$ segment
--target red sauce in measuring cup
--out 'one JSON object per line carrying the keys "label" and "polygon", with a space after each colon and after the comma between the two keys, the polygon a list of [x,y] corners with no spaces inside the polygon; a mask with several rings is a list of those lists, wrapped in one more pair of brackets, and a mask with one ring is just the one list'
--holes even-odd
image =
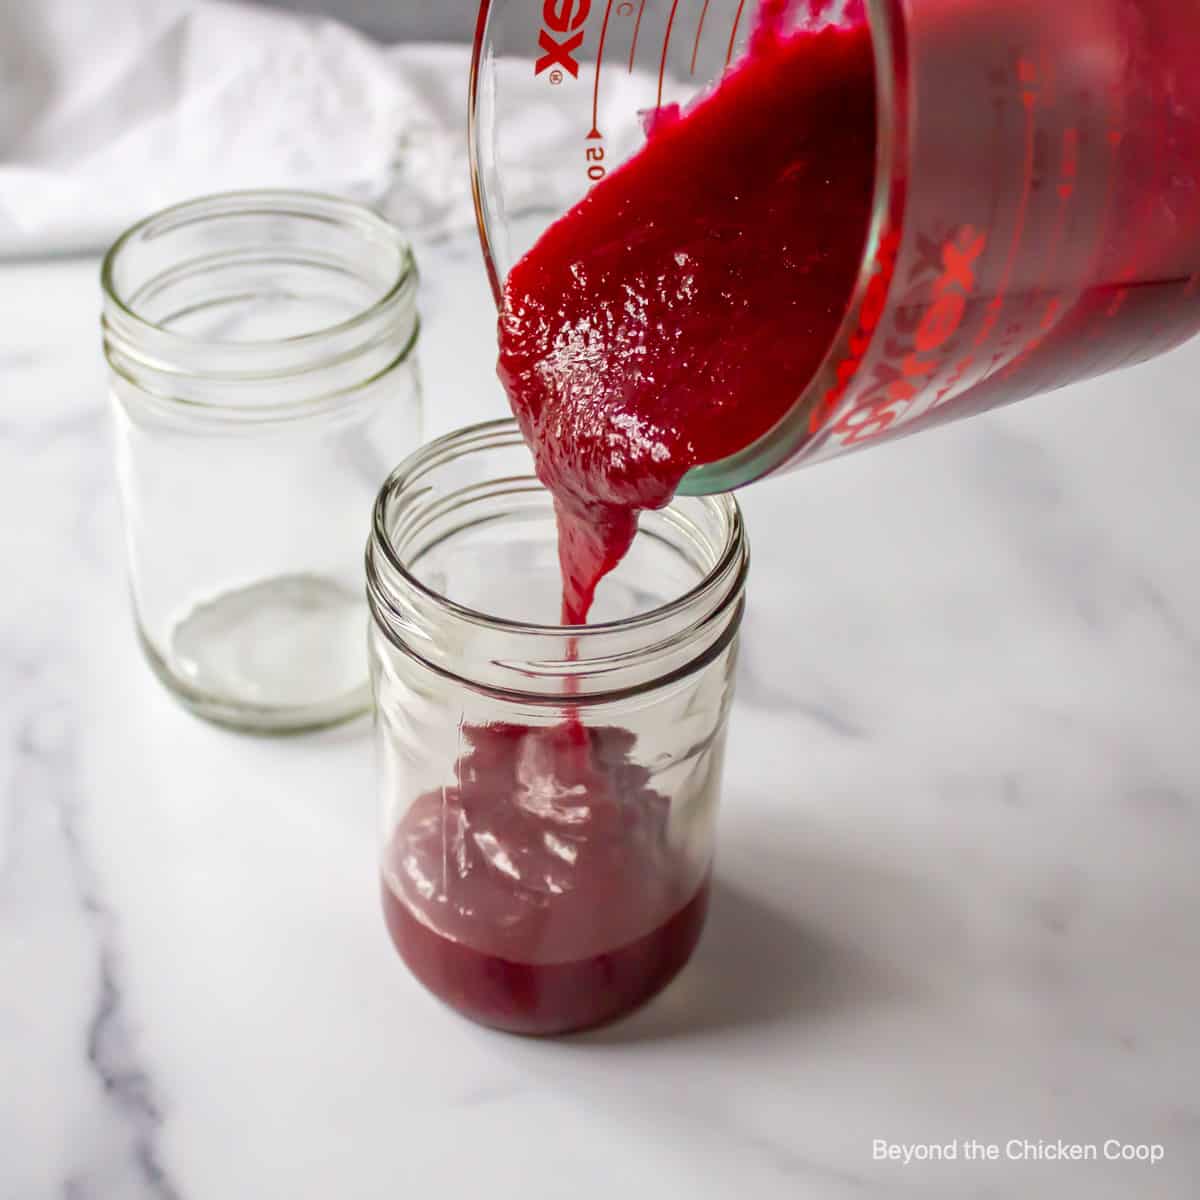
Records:
{"label": "red sauce in measuring cup", "polygon": [[634,537],[638,511],[667,504],[688,469],[738,451],[770,429],[790,406],[826,355],[849,303],[865,246],[874,177],[876,124],[873,55],[866,25],[784,35],[776,29],[783,4],[766,4],[748,55],[710,95],[688,112],[660,111],[642,150],[604,180],[546,232],[507,278],[500,321],[500,374],[525,437],[533,449],[540,477],[555,496],[559,520],[564,624],[584,624],[596,585],[622,558]]}
{"label": "red sauce in measuring cup", "polygon": [[[1200,10],[1176,0],[1103,0],[1055,5],[1029,0],[913,0],[894,20],[906,66],[890,81],[898,117],[892,180],[857,330],[828,376],[836,381],[810,410],[807,437],[787,447],[798,462],[831,456],[1140,362],[1194,337],[1200,321]],[[595,584],[629,546],[638,510],[664,504],[690,467],[727,457],[769,431],[811,383],[834,338],[859,270],[875,168],[875,89],[870,38],[861,2],[848,5],[854,27],[786,35],[781,25],[794,10],[828,11],[828,0],[763,0],[749,57],[694,111],[657,113],[646,146],[547,231],[506,280],[500,324],[500,373],[542,476],[559,503],[565,621],[583,621]]]}

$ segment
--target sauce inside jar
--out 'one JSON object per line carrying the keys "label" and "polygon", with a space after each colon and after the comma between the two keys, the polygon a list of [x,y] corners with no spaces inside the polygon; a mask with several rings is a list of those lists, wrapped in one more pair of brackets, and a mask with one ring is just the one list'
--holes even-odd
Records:
{"label": "sauce inside jar", "polygon": [[686,857],[672,841],[670,801],[648,787],[650,772],[629,759],[635,737],[624,729],[568,723],[543,729],[501,724],[462,729],[467,749],[457,765],[457,785],[421,796],[407,811],[386,851],[383,896],[385,914],[394,945],[417,978],[446,1003],[481,1023],[516,1033],[552,1034],[592,1027],[626,1013],[659,992],[688,960],[698,940],[708,906],[708,875],[686,879]]}

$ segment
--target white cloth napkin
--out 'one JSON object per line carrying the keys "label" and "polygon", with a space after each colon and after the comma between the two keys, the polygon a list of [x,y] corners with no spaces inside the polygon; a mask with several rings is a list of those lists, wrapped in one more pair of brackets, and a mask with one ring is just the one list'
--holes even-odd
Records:
{"label": "white cloth napkin", "polygon": [[386,48],[329,19],[306,17],[216,0],[0,0],[0,257],[103,249],[126,225],[159,208],[197,195],[248,187],[302,188],[338,193],[375,205],[412,232],[432,234],[473,223],[465,142],[465,118],[469,50],[463,46],[408,45]]}

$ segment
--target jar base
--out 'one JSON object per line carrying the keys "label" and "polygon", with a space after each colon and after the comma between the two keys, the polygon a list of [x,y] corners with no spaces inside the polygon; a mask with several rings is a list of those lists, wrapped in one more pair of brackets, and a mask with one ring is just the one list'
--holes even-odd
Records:
{"label": "jar base", "polygon": [[631,944],[573,962],[540,964],[513,962],[445,938],[416,917],[383,880],[382,895],[386,922],[393,944],[407,967],[423,986],[451,1009],[476,1023],[503,1032],[528,1036],[558,1036],[596,1029],[631,1015],[658,995],[687,965],[701,937],[707,914],[711,881],[707,877],[692,899],[663,924]]}
{"label": "jar base", "polygon": [[194,714],[225,727],[258,734],[298,733],[333,726],[368,712],[371,704],[365,652],[366,602],[335,581],[311,574],[272,578],[220,594],[193,607],[169,632],[167,653],[160,652],[139,622],[139,635],[144,652],[154,672],[171,693]]}

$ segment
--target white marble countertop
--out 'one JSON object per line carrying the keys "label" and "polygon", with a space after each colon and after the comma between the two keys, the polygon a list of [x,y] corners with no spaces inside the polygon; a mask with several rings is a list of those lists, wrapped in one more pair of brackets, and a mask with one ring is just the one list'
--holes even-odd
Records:
{"label": "white marble countertop", "polygon": [[[96,263],[0,266],[0,1009],[0,1200],[391,1200],[398,1196],[535,1200],[622,1194],[702,1198],[1193,1198],[1200,1173],[1200,427],[1200,343],[1139,371],[753,489],[743,497],[756,553],[723,811],[715,912],[697,961],[660,1001],[631,1021],[584,1039],[538,1043],[492,1034],[455,1018],[422,992],[391,952],[377,909],[371,755],[364,727],[288,742],[255,741],[207,727],[175,706],[142,665],[128,615],[97,330]],[[504,411],[491,363],[491,314],[472,239],[423,252],[428,322],[423,348],[432,433]],[[1098,1146],[1099,1162],[1010,1160],[1010,1139]],[[877,1161],[874,1141],[961,1144],[956,1161]],[[1103,1161],[1107,1140],[1163,1146],[1156,1165]],[[1000,1146],[998,1161],[966,1160],[966,1139]]]}

